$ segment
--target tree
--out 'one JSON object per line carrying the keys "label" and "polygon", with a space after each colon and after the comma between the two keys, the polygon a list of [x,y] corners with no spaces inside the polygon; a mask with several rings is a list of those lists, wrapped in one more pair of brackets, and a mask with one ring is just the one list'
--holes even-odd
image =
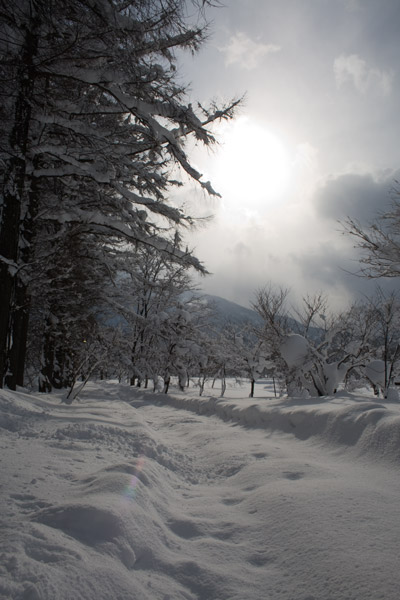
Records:
{"label": "tree", "polygon": [[[94,345],[98,346],[102,335],[101,312],[106,302],[106,285],[108,274],[103,261],[98,256],[100,249],[96,239],[89,235],[83,235],[79,227],[68,227],[53,252],[51,260],[42,277],[38,278],[40,282],[47,281],[46,293],[41,300],[41,353],[42,357],[39,381],[39,391],[49,391],[54,387],[59,389],[70,386],[81,361],[82,352],[87,355],[87,349]],[[40,290],[36,281],[31,287],[35,303],[39,303]]]}
{"label": "tree", "polygon": [[201,298],[191,295],[187,298],[181,298],[171,310],[163,313],[160,322],[158,339],[159,357],[159,362],[164,383],[164,393],[168,392],[172,374],[176,375],[181,391],[188,385],[191,372],[200,376],[208,361],[207,351],[209,339],[207,332],[208,318],[209,314]]}
{"label": "tree", "polygon": [[386,399],[390,394],[390,390],[396,377],[399,373],[400,367],[400,344],[399,340],[400,332],[400,305],[398,295],[393,292],[389,294],[385,294],[379,287],[374,298],[368,302],[368,308],[373,325],[371,337],[371,360],[365,362],[365,373],[367,378],[372,385],[377,394],[377,396],[380,390]]}
{"label": "tree", "polygon": [[139,243],[150,246],[177,263],[188,264],[204,272],[204,268],[187,249],[176,243],[169,229],[192,224],[194,220],[167,201],[170,186],[182,184],[177,169],[185,172],[209,193],[214,194],[212,187],[190,163],[184,148],[184,139],[190,135],[208,146],[215,141],[208,127],[214,120],[230,118],[238,101],[219,107],[212,103],[210,108],[198,107],[197,113],[185,98],[185,87],[178,83],[174,51],[181,48],[196,51],[205,37],[205,25],[191,26],[185,16],[186,1],[182,0],[127,0],[72,0],[67,3],[57,0],[24,0],[13,4],[0,0],[1,93],[6,100],[1,116],[3,137],[1,177],[3,190],[1,203],[0,244],[0,386],[6,378],[10,388],[22,383],[28,322],[31,306],[30,285],[35,278],[44,233],[50,234],[55,247],[67,229],[77,227],[103,244],[106,236],[108,246]]}
{"label": "tree", "polygon": [[362,366],[369,352],[372,332],[375,321],[370,311],[366,311],[364,306],[356,303],[346,311],[336,315],[329,315],[327,300],[323,294],[318,293],[313,296],[307,295],[303,298],[300,307],[292,311],[298,320],[291,318],[285,305],[289,290],[275,289],[270,285],[257,293],[255,307],[264,320],[264,327],[258,334],[269,350],[268,358],[275,366],[276,372],[282,374],[285,380],[287,393],[291,395],[302,395],[304,392],[312,396],[325,396],[334,394],[351,370]]}
{"label": "tree", "polygon": [[266,350],[266,357],[268,360],[268,367],[274,378],[286,379],[286,386],[289,383],[286,363],[283,359],[281,353],[281,346],[286,334],[291,332],[291,323],[289,315],[289,310],[287,305],[290,289],[273,285],[271,282],[266,285],[255,292],[255,299],[252,305],[254,310],[258,313],[262,320],[262,326],[256,333],[258,338],[262,341]]}
{"label": "tree", "polygon": [[368,227],[364,227],[358,222],[352,219],[348,219],[344,226],[346,233],[353,237],[356,241],[356,247],[360,249],[362,253],[361,258],[361,275],[371,278],[388,277],[399,277],[400,273],[400,209],[399,190],[395,188],[394,192],[396,196],[393,200],[391,210],[377,218],[375,222]]}
{"label": "tree", "polygon": [[250,390],[249,397],[254,398],[255,384],[265,370],[268,364],[267,357],[268,354],[264,342],[256,339],[252,326],[244,327],[240,332],[231,330],[231,334],[228,352],[232,358],[228,369],[234,370],[236,376],[246,377],[250,382]]}
{"label": "tree", "polygon": [[128,261],[124,256],[120,267],[121,279],[116,287],[118,304],[112,301],[111,305],[114,312],[120,312],[124,317],[128,326],[127,333],[131,345],[132,375],[132,384],[136,380],[140,386],[143,380],[145,384],[150,377],[156,379],[160,374],[156,364],[156,356],[158,352],[158,340],[160,332],[160,327],[165,325],[164,321],[177,307],[183,294],[192,288],[187,265],[175,264],[159,253],[154,248],[139,246],[131,250]]}

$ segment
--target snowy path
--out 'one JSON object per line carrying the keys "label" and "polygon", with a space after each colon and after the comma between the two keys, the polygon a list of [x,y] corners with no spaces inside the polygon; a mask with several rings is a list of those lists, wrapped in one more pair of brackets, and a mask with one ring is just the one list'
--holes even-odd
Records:
{"label": "snowy path", "polygon": [[[398,466],[369,456],[356,459],[352,448],[324,445],[316,435],[300,441],[291,434],[239,425],[172,406],[173,399],[138,392],[127,387],[104,383],[89,385],[80,403],[71,407],[61,406],[57,397],[0,392],[1,478],[0,599],[11,600],[398,600],[400,585],[400,482]],[[349,410],[362,417],[364,433],[370,431],[368,423],[385,419],[385,408],[356,403],[349,409],[347,399],[341,439],[349,439]],[[335,432],[344,409],[333,406]],[[390,417],[390,431],[396,431],[396,417]],[[310,424],[317,408],[310,406]]]}
{"label": "snowy path", "polygon": [[[139,410],[166,446],[184,457],[177,470],[183,480],[181,500],[169,527],[182,539],[184,553],[203,570],[202,580],[213,582],[213,589],[204,589],[201,598],[233,598],[242,599],[281,598],[297,600],[348,599],[394,600],[398,598],[400,586],[399,563],[400,535],[400,484],[398,473],[372,464],[352,463],[286,435],[274,434],[225,423],[214,417],[205,417],[162,406],[145,406]],[[239,580],[235,594],[235,577]]]}

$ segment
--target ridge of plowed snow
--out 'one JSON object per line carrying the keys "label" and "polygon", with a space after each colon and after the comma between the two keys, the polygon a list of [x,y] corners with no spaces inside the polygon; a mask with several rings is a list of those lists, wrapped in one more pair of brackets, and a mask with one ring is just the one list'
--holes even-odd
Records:
{"label": "ridge of plowed snow", "polygon": [[234,400],[214,397],[194,396],[184,392],[179,393],[175,392],[167,395],[136,391],[135,402],[140,398],[144,401],[163,403],[203,415],[214,415],[226,421],[235,422],[247,427],[252,427],[292,434],[302,441],[316,436],[322,444],[351,448],[359,455],[366,455],[398,464],[400,459],[400,405],[396,403],[378,402],[373,398],[364,395],[342,392],[335,396],[318,399],[286,398],[288,397],[256,399],[243,398]]}

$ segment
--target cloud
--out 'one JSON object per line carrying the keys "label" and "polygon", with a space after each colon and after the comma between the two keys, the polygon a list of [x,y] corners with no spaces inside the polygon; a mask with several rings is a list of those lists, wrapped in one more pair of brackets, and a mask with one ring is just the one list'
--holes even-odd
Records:
{"label": "cloud", "polygon": [[240,66],[245,69],[251,70],[256,68],[263,57],[269,54],[278,52],[281,50],[280,46],[273,44],[265,44],[261,42],[255,42],[244,33],[243,32],[239,32],[232,36],[231,36],[227,45],[219,48],[220,51],[225,54],[225,61],[226,65],[238,64]]}
{"label": "cloud", "polygon": [[358,92],[364,94],[372,90],[377,90],[381,95],[386,96],[390,95],[392,89],[394,74],[392,70],[382,70],[370,67],[365,60],[356,54],[346,55],[342,54],[335,59],[333,67],[336,83],[339,88],[348,83],[352,83]]}
{"label": "cloud", "polygon": [[352,12],[361,10],[362,6],[360,0],[342,0],[343,3],[346,10]]}
{"label": "cloud", "polygon": [[[264,214],[252,219],[243,219],[241,223],[232,223],[222,209],[208,229],[197,234],[195,244],[198,255],[214,275],[199,282],[199,286],[209,293],[218,295],[246,305],[253,299],[255,290],[269,282],[291,288],[291,301],[295,303],[305,295],[323,291],[329,296],[329,304],[334,311],[344,309],[353,299],[373,294],[377,282],[358,277],[360,252],[355,246],[353,238],[345,233],[339,222],[345,222],[347,215],[366,225],[390,206],[395,179],[399,179],[400,171],[388,170],[379,174],[367,173],[350,173],[333,176],[300,202],[285,201],[272,207]],[[393,281],[379,280],[379,285],[388,290],[393,289]]]}
{"label": "cloud", "polygon": [[326,294],[330,308],[336,311],[343,310],[354,301],[363,300],[367,297],[371,297],[375,294],[378,284],[384,292],[389,293],[396,288],[396,284],[392,278],[381,278],[377,280],[373,280],[360,276],[360,263],[361,251],[354,246],[354,241],[348,236],[339,236],[335,239],[318,242],[312,250],[302,250],[291,258],[295,266],[294,271],[299,279],[307,283],[303,288],[297,284],[295,298],[299,298],[305,289],[312,294],[322,292]]}
{"label": "cloud", "polygon": [[378,215],[388,208],[392,200],[392,192],[395,185],[395,181],[399,179],[400,172],[389,170],[378,176],[370,174],[343,174],[328,180],[316,191],[313,201],[314,207],[319,215],[327,219],[344,221],[349,217],[356,220],[365,225],[376,219]]}

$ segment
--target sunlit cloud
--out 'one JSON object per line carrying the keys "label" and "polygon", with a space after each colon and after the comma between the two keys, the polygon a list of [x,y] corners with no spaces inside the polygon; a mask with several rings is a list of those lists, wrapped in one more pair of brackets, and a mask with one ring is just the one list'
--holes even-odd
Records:
{"label": "sunlit cloud", "polygon": [[[316,293],[323,290],[328,296],[332,310],[342,310],[356,298],[373,293],[375,282],[354,276],[359,270],[359,253],[354,246],[354,240],[345,233],[343,224],[348,216],[367,225],[390,206],[394,181],[399,179],[399,172],[394,170],[382,172],[333,174],[329,177],[321,179],[314,189],[303,195],[301,201],[292,201],[288,198],[252,218],[244,218],[235,221],[223,210],[217,212],[215,219],[208,228],[196,236],[196,252],[214,274],[205,280],[201,280],[200,285],[206,292],[231,299],[246,306],[253,297],[255,290],[269,282],[291,288],[293,300],[299,299],[306,293]],[[314,149],[304,144],[305,158],[313,164]],[[226,211],[235,211],[228,197],[226,205]],[[380,281],[380,285],[389,289],[393,282]]]}
{"label": "sunlit cloud", "polygon": [[219,48],[220,51],[225,54],[225,62],[227,66],[230,65],[237,64],[245,69],[251,70],[256,68],[259,64],[262,58],[269,54],[275,53],[281,50],[280,46],[273,44],[267,44],[254,41],[243,32],[239,32],[231,36],[227,45]]}
{"label": "sunlit cloud", "polygon": [[379,91],[383,96],[387,96],[391,94],[393,84],[394,74],[392,70],[382,70],[375,68],[369,66],[366,61],[356,54],[346,55],[342,54],[335,59],[333,68],[337,85],[339,88],[348,83],[352,83],[358,92],[364,94],[374,89]]}

